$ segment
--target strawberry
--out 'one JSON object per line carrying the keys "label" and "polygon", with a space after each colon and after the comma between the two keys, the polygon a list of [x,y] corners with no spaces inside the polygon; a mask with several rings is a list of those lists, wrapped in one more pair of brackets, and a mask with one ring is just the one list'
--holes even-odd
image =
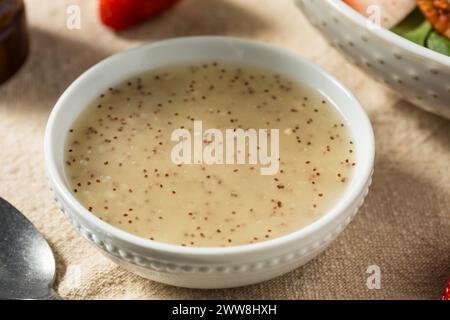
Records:
{"label": "strawberry", "polygon": [[450,276],[447,283],[447,286],[442,296],[442,300],[450,300]]}
{"label": "strawberry", "polygon": [[102,22],[106,25],[117,31],[125,29],[147,20],[149,18],[159,14],[174,4],[178,0],[99,0],[99,11]]}

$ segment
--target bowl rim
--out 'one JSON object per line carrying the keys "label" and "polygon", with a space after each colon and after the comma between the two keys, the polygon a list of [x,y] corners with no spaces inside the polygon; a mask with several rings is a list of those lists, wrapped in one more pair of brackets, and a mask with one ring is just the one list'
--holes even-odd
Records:
{"label": "bowl rim", "polygon": [[[96,64],[83,73],[65,90],[56,103],[49,117],[45,131],[44,144],[45,167],[49,181],[54,190],[76,214],[80,216],[92,226],[108,235],[115,238],[144,250],[177,256],[202,257],[220,257],[244,254],[249,252],[256,253],[281,248],[308,237],[331,224],[342,215],[349,215],[348,211],[353,207],[367,189],[373,172],[375,153],[375,143],[373,130],[367,114],[358,101],[348,89],[322,68],[298,54],[294,51],[258,41],[222,36],[192,36],[159,41],[147,44],[114,54]],[[145,52],[159,46],[174,44],[182,45],[189,42],[205,43],[209,42],[248,46],[268,52],[274,55],[288,56],[318,73],[329,80],[336,89],[342,91],[349,102],[347,106],[353,108],[358,114],[358,120],[366,128],[364,143],[368,146],[369,153],[364,155],[366,159],[365,163],[357,163],[357,167],[361,165],[361,174],[357,176],[353,175],[352,179],[356,179],[351,191],[349,186],[335,206],[314,222],[300,229],[280,237],[252,244],[224,247],[190,247],[149,240],[132,234],[115,227],[101,220],[90,212],[75,198],[59,173],[54,155],[53,137],[61,133],[54,130],[56,120],[64,108],[65,101],[71,92],[91,74],[113,64],[119,59],[125,59],[129,54],[139,51]],[[339,106],[335,106],[339,110]]]}
{"label": "bowl rim", "polygon": [[[365,29],[370,33],[374,35],[398,46],[405,50],[427,59],[431,60],[436,63],[440,63],[450,67],[450,57],[415,43],[398,35],[390,30],[383,27],[371,29],[366,27],[367,19],[341,0],[324,0],[332,7],[361,27]],[[305,1],[311,1],[309,0],[295,0],[299,3]]]}

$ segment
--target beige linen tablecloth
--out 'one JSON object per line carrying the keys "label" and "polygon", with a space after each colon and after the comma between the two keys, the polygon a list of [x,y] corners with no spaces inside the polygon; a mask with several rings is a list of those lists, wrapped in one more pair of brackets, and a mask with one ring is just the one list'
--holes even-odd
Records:
{"label": "beige linen tablecloth", "polygon": [[[96,1],[92,0],[26,0],[32,45],[28,62],[12,80],[0,87],[0,194],[23,212],[45,236],[55,253],[57,264],[56,290],[65,298],[75,299],[124,298],[151,299],[223,299],[367,299],[438,299],[450,272],[450,122],[421,110],[400,99],[392,92],[375,82],[348,62],[325,42],[289,0],[183,0],[169,12],[139,27],[117,35],[102,26],[97,18]],[[360,100],[371,118],[377,139],[377,159],[373,185],[366,201],[355,219],[331,247],[313,261],[289,274],[261,284],[228,290],[194,290],[172,287],[143,279],[116,266],[80,236],[58,210],[46,183],[43,160],[43,138],[46,121],[56,100],[66,87],[84,70],[110,54],[148,42],[169,38],[203,34],[227,35],[260,40],[279,46],[292,49],[321,65],[348,86]],[[81,30],[66,29],[67,8],[71,3],[81,6]],[[366,271],[371,264],[381,268],[381,290],[369,290],[366,284],[368,275]]]}

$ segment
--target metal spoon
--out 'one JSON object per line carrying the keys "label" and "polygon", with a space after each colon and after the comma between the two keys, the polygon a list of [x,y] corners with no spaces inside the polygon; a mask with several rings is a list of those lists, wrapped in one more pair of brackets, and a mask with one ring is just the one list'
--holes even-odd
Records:
{"label": "metal spoon", "polygon": [[0,299],[15,299],[19,300],[28,299],[61,299],[52,288],[55,276],[55,262],[53,253],[47,242],[38,231],[26,217],[14,207],[2,198],[0,198]]}

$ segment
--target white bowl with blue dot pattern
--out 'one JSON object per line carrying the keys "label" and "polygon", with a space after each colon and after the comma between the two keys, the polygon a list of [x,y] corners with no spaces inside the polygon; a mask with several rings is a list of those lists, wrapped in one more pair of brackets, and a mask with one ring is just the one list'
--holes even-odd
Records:
{"label": "white bowl with blue dot pattern", "polygon": [[340,0],[296,0],[298,6],[309,20],[329,41],[335,47],[353,63],[412,103],[426,110],[450,119],[450,58],[409,41],[384,28],[374,28],[369,25],[367,19],[362,16]]}

